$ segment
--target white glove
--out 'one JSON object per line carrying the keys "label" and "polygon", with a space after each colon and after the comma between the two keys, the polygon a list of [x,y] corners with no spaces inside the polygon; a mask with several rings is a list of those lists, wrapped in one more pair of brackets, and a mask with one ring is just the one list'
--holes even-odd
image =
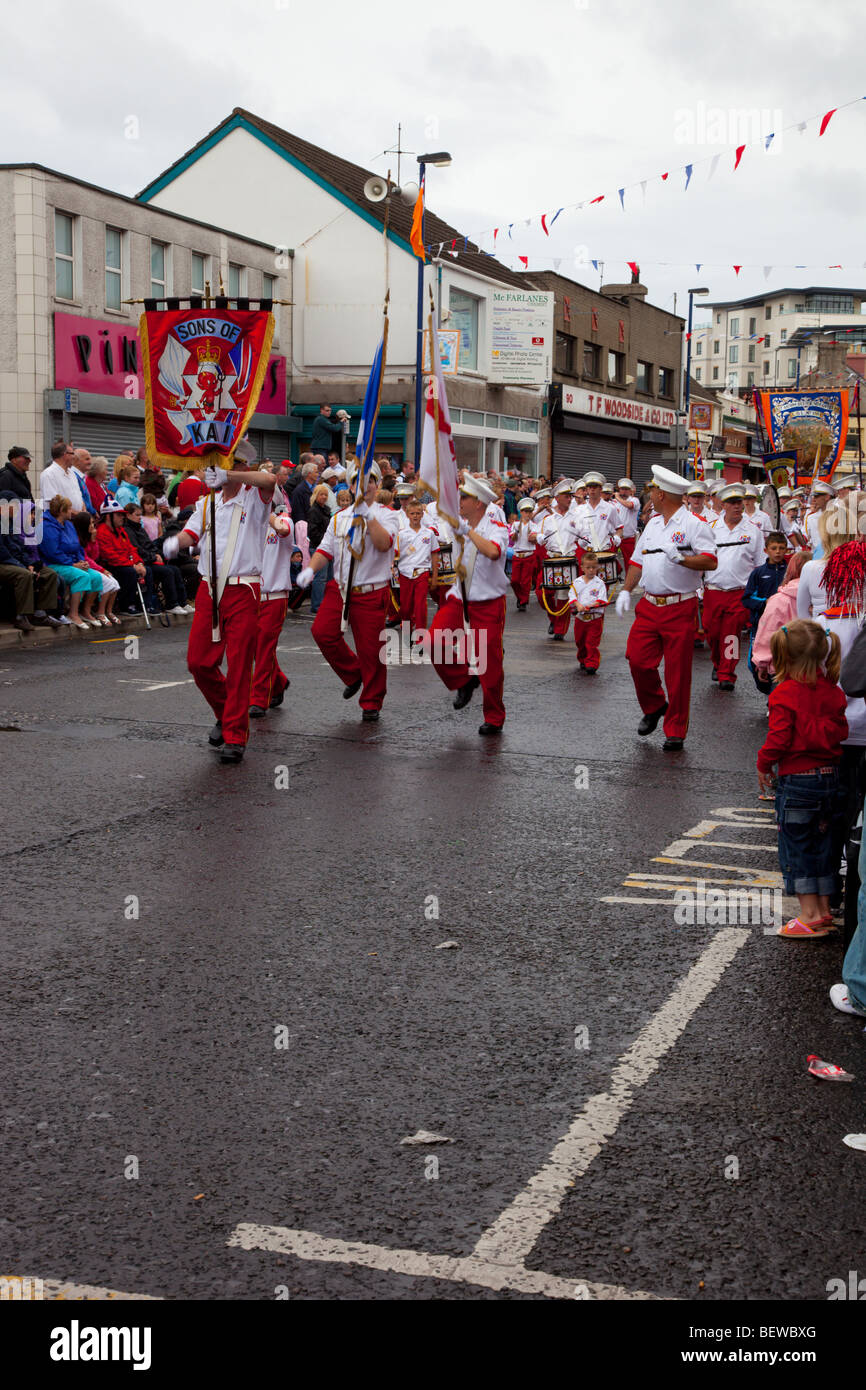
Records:
{"label": "white glove", "polygon": [[467,522],[461,519],[459,526],[457,528],[456,534],[460,537],[465,537],[469,535],[470,528]]}
{"label": "white glove", "polygon": [[166,538],[163,542],[162,552],[164,560],[171,560],[175,558],[179,551],[179,536],[175,535]]}
{"label": "white glove", "polygon": [[312,567],[306,567],[300,571],[295,581],[298,588],[306,590],[311,584],[315,573]]}
{"label": "white glove", "polygon": [[370,509],[368,503],[365,501],[361,501],[356,504],[354,508],[355,515],[365,519],[369,514]]}
{"label": "white glove", "polygon": [[681,563],[681,554],[676,544],[670,541],[665,541],[659,547],[670,561],[676,564]]}
{"label": "white glove", "polygon": [[616,613],[618,617],[622,617],[631,610],[631,596],[629,591],[622,590],[617,597],[615,607]]}
{"label": "white glove", "polygon": [[617,549],[621,547],[622,539],[619,535],[615,533],[611,538],[613,547]]}
{"label": "white glove", "polygon": [[205,469],[204,479],[205,485],[210,489],[218,490],[222,488],[229,476],[227,471],[221,468],[211,467]]}

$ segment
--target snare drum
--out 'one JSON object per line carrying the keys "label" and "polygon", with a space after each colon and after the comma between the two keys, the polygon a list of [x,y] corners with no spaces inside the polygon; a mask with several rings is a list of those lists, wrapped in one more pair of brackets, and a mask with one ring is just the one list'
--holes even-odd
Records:
{"label": "snare drum", "polygon": [[453,562],[453,544],[449,542],[440,542],[439,551],[439,563],[437,585],[450,586],[457,580]]}
{"label": "snare drum", "polygon": [[579,572],[576,556],[548,555],[542,559],[542,585],[545,590],[552,592],[555,600],[561,603],[567,599],[571,585],[578,576]]}
{"label": "snare drum", "polygon": [[598,574],[604,581],[608,591],[621,579],[616,552],[599,552],[597,556],[598,564]]}

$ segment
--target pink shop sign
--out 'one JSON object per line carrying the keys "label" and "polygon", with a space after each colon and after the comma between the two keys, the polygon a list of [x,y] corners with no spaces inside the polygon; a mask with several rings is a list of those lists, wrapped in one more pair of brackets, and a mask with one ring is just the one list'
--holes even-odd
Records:
{"label": "pink shop sign", "polygon": [[[54,316],[54,339],[55,389],[74,388],[86,393],[111,395],[128,399],[143,399],[143,381],[141,373],[141,348],[137,326],[58,312]],[[286,411],[286,358],[272,353],[257,407],[257,413],[284,415]]]}

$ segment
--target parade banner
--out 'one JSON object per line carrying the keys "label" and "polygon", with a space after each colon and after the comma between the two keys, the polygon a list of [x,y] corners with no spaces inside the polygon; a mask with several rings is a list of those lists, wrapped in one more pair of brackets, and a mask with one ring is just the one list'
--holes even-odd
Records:
{"label": "parade banner", "polygon": [[152,463],[189,471],[206,465],[231,467],[234,450],[254,413],[266,374],[275,320],[268,311],[202,308],[144,312],[140,321],[145,397],[146,446]]}
{"label": "parade banner", "polygon": [[768,479],[776,489],[786,486],[794,487],[797,470],[797,454],[794,450],[785,452],[772,452],[764,453],[762,457]]}
{"label": "parade banner", "polygon": [[772,450],[795,455],[797,485],[808,485],[815,479],[830,481],[848,437],[849,394],[847,390],[792,391],[754,390],[754,404],[766,431],[767,438]]}

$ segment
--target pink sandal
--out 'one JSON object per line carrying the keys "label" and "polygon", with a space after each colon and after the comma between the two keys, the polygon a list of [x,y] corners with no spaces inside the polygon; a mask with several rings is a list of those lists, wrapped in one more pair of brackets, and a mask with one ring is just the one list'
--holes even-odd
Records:
{"label": "pink sandal", "polygon": [[813,924],[803,923],[798,916],[778,928],[776,934],[789,939],[805,939],[822,937],[828,934],[832,929],[832,924],[828,926],[824,917],[817,923]]}

